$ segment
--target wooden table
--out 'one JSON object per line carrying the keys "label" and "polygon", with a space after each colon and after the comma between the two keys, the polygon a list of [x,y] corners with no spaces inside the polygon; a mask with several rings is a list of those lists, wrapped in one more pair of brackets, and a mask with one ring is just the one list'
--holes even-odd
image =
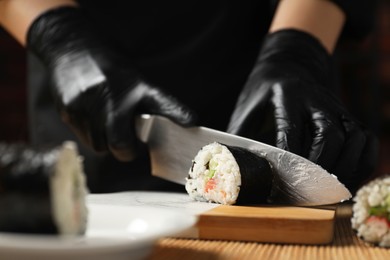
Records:
{"label": "wooden table", "polygon": [[177,259],[183,260],[196,259],[284,259],[299,260],[306,259],[310,260],[333,259],[348,259],[355,260],[362,259],[385,260],[390,260],[390,248],[381,248],[367,245],[358,239],[351,228],[350,218],[351,216],[351,206],[347,204],[339,206],[336,212],[337,217],[334,238],[333,242],[328,245],[313,246],[305,245],[279,244],[256,243],[210,240],[188,239],[166,238],[159,241],[148,259],[151,260],[168,259],[172,260]]}

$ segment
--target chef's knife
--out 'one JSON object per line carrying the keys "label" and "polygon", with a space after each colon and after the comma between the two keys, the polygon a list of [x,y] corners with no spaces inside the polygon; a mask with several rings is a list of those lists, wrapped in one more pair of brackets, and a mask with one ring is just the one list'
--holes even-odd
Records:
{"label": "chef's knife", "polygon": [[148,145],[151,159],[152,169],[152,174],[161,178],[184,185],[194,157],[203,146],[213,142],[218,142],[227,145],[245,148],[258,155],[267,159],[270,163],[277,177],[277,183],[274,187],[270,199],[271,201],[303,206],[312,206],[332,204],[338,203],[351,198],[351,194],[345,186],[338,181],[337,177],[329,173],[318,165],[304,158],[287,151],[253,140],[204,127],[194,127],[184,128],[161,116],[142,115],[137,119],[136,126],[138,135],[140,139]]}

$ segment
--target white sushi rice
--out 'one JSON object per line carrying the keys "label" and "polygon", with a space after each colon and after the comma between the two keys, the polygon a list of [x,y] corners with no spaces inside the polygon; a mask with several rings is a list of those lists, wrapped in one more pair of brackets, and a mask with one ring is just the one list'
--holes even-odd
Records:
{"label": "white sushi rice", "polygon": [[[353,229],[357,231],[357,235],[365,241],[374,244],[384,247],[390,247],[390,176],[378,178],[360,188],[353,199],[354,204],[352,209],[353,213],[351,221]],[[378,217],[373,211],[378,211],[379,208],[381,212]]]}
{"label": "white sushi rice", "polygon": [[86,228],[88,211],[86,205],[86,196],[88,192],[86,185],[85,177],[82,165],[82,159],[78,154],[76,143],[67,140],[61,147],[57,156],[53,175],[50,182],[51,186],[51,194],[52,212],[59,234],[64,235],[74,235],[84,233]]}
{"label": "white sushi rice", "polygon": [[234,204],[237,200],[241,184],[241,177],[239,167],[233,155],[226,146],[214,142],[203,147],[194,158],[192,167],[189,171],[189,176],[186,180],[186,189],[191,198],[195,200],[202,201],[214,202],[222,204]]}

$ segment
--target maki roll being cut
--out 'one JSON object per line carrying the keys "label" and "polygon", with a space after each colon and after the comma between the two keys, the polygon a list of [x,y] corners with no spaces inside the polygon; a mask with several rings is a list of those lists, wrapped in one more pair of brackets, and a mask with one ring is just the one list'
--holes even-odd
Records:
{"label": "maki roll being cut", "polygon": [[38,149],[21,144],[0,144],[0,232],[7,232],[72,235],[84,233],[86,228],[87,214],[85,199],[87,192],[81,158],[78,154],[76,144],[72,142],[65,142],[61,146],[52,148]]}
{"label": "maki roll being cut", "polygon": [[216,142],[203,146],[195,157],[192,163],[186,183],[186,189],[191,198],[195,200],[213,202],[223,204],[251,204],[266,203],[271,191],[274,177],[271,166],[267,160],[243,148],[224,145]]}

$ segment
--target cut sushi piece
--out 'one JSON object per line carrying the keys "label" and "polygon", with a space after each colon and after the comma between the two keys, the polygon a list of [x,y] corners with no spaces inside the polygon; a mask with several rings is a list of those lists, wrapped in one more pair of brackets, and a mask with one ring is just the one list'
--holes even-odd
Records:
{"label": "cut sushi piece", "polygon": [[353,214],[351,219],[352,227],[357,233],[358,236],[363,240],[369,243],[378,245],[384,247],[390,247],[390,176],[386,176],[375,179],[362,187],[357,191],[356,195],[353,199],[354,203],[352,210]]}
{"label": "cut sushi piece", "polygon": [[82,234],[86,231],[87,217],[88,213],[85,199],[87,191],[81,158],[78,154],[77,148],[75,143],[68,141],[61,146],[48,149],[36,149],[20,144],[0,144],[0,231],[8,232],[52,234],[71,235]]}
{"label": "cut sushi piece", "polygon": [[245,204],[266,203],[271,192],[273,181],[273,174],[271,166],[267,160],[243,148],[228,146],[215,142],[202,147],[194,159],[186,183],[186,189],[191,198],[195,200],[213,202],[223,204]]}

